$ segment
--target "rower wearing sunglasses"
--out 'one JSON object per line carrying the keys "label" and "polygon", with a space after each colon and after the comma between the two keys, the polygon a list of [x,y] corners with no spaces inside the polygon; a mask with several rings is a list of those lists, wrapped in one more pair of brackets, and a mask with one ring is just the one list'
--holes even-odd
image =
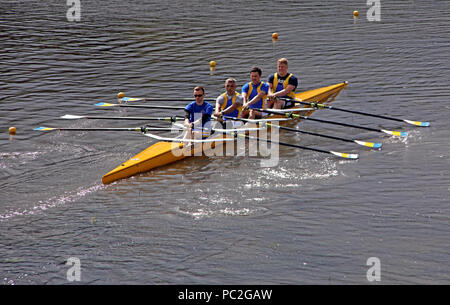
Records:
{"label": "rower wearing sunglasses", "polygon": [[211,133],[211,116],[214,110],[213,106],[204,100],[205,95],[205,91],[202,86],[198,86],[194,88],[194,95],[195,101],[192,102],[185,107],[185,119],[184,124],[187,129],[185,135],[185,139],[191,139],[195,138],[197,139],[204,138],[208,137]]}

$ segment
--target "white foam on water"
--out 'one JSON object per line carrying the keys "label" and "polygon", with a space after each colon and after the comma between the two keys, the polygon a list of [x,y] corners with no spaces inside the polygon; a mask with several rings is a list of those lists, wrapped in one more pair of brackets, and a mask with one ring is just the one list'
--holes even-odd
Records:
{"label": "white foam on water", "polygon": [[105,186],[102,184],[98,184],[88,187],[81,187],[74,191],[67,192],[62,195],[52,197],[45,200],[41,200],[36,203],[32,207],[20,210],[6,212],[0,215],[0,221],[4,221],[18,216],[28,216],[37,214],[48,210],[54,208],[66,205],[70,203],[75,202],[91,193],[95,192],[104,188]]}

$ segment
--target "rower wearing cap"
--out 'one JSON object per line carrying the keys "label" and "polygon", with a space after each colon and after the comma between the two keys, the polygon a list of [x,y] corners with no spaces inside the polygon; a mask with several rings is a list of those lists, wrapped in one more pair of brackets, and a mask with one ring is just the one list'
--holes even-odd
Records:
{"label": "rower wearing cap", "polygon": [[214,114],[219,122],[223,123],[227,119],[223,116],[230,117],[239,118],[242,110],[243,102],[243,98],[236,90],[237,87],[235,78],[228,78],[225,82],[225,92],[217,97],[216,101],[216,105]]}
{"label": "rower wearing cap", "polygon": [[261,81],[262,70],[258,67],[253,67],[250,71],[251,82],[245,84],[242,88],[242,95],[244,100],[243,111],[241,116],[244,118],[255,119],[260,119],[263,114],[259,111],[253,109],[255,108],[266,109],[266,97],[269,91],[269,87],[267,83]]}
{"label": "rower wearing cap", "polygon": [[291,107],[293,106],[292,102],[287,102],[282,99],[278,99],[281,97],[285,97],[295,99],[295,90],[298,85],[298,80],[296,76],[291,73],[288,73],[288,60],[285,58],[280,58],[277,62],[277,72],[269,76],[268,81],[269,86],[268,103],[269,108],[279,109]]}
{"label": "rower wearing cap", "polygon": [[185,108],[185,120],[184,124],[187,130],[186,129],[185,139],[202,138],[208,137],[211,133],[211,116],[214,110],[213,106],[204,100],[205,95],[205,91],[202,86],[198,86],[194,88],[194,95],[195,101],[188,104]]}

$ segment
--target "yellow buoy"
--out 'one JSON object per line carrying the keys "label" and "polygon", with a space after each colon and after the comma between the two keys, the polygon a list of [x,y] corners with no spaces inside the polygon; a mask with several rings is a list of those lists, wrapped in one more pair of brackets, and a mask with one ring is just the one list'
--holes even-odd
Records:
{"label": "yellow buoy", "polygon": [[124,92],[119,92],[117,96],[119,99],[125,97],[125,96]]}
{"label": "yellow buoy", "polygon": [[16,127],[10,127],[9,130],[9,134],[12,135],[16,135]]}
{"label": "yellow buoy", "polygon": [[353,13],[353,16],[356,18],[360,17],[359,16],[359,11],[355,10]]}
{"label": "yellow buoy", "polygon": [[210,61],[210,67],[216,67],[216,62],[214,61]]}
{"label": "yellow buoy", "polygon": [[278,38],[278,33],[273,33],[272,35],[272,39],[277,40]]}

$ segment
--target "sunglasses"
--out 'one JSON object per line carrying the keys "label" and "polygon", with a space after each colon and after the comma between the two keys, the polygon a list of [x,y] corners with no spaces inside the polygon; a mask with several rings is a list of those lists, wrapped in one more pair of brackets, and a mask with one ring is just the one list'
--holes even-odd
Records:
{"label": "sunglasses", "polygon": [[202,94],[194,94],[194,97],[198,98],[196,97],[201,97],[204,95]]}

